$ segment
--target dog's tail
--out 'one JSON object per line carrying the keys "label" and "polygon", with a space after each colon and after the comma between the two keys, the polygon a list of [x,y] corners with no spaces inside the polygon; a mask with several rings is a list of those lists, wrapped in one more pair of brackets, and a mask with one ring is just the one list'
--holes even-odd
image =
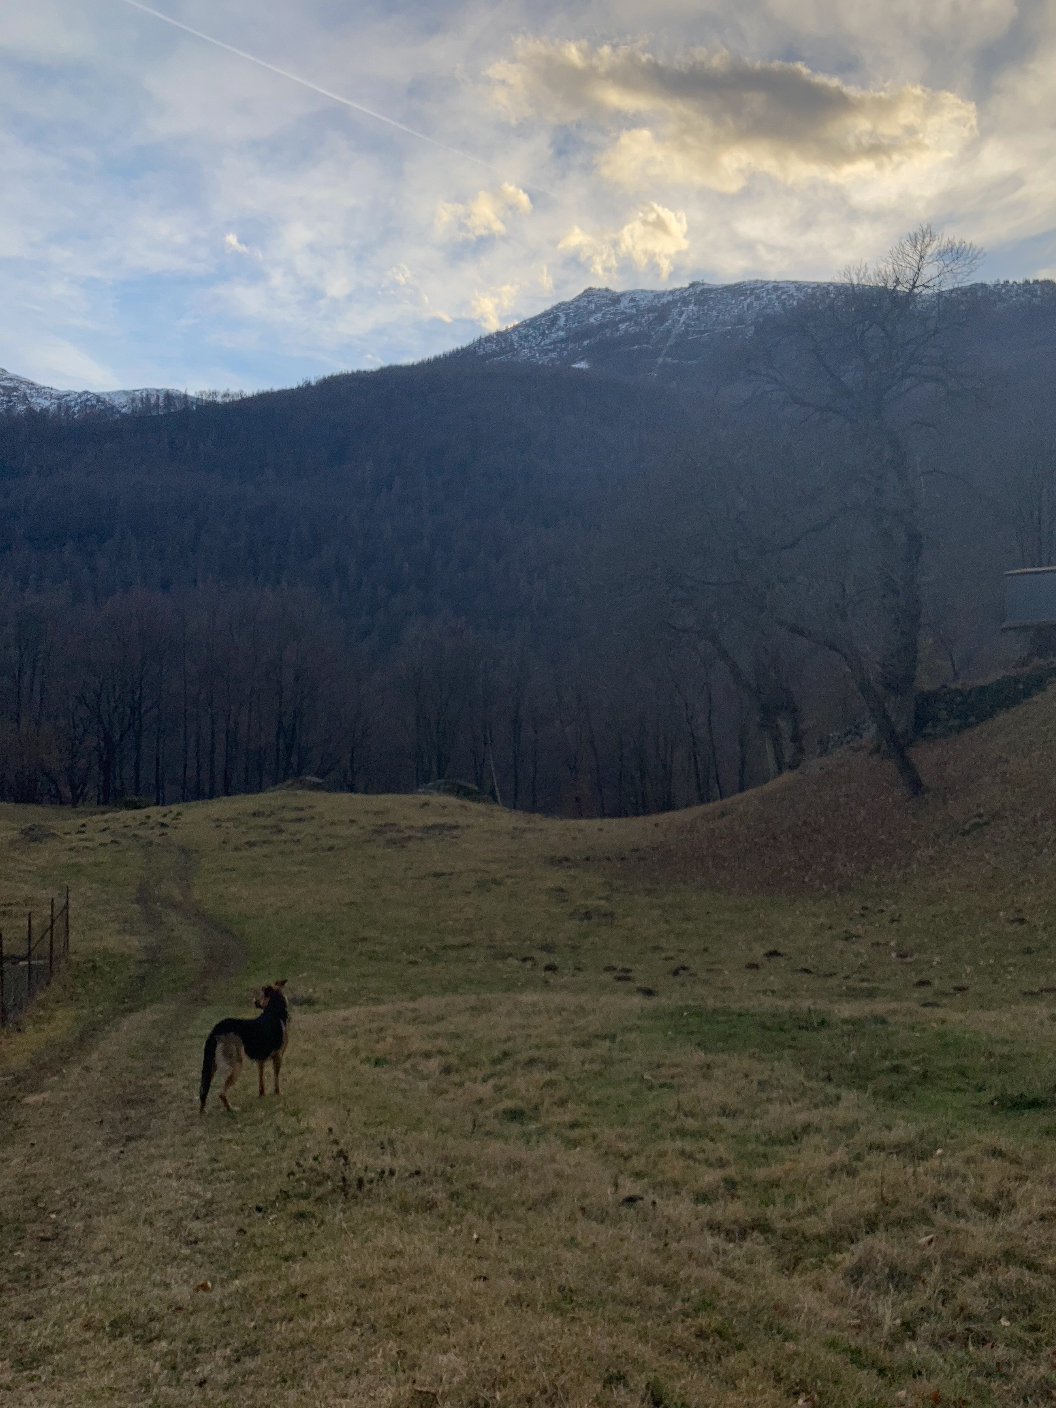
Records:
{"label": "dog's tail", "polygon": [[200,1114],[204,1109],[216,1064],[216,1053],[219,1037],[233,1031],[237,1032],[240,1026],[238,1019],[225,1018],[214,1026],[205,1043],[200,1088]]}
{"label": "dog's tail", "polygon": [[200,1088],[200,1113],[203,1113],[215,1068],[215,1062],[217,1043],[217,1032],[215,1028],[209,1035],[205,1043]]}

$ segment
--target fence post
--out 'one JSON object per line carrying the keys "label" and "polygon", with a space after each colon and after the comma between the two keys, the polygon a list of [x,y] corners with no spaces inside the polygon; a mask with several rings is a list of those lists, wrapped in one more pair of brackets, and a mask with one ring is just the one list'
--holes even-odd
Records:
{"label": "fence post", "polygon": [[32,912],[27,913],[27,968],[26,981],[27,1005],[32,995],[32,953],[33,943],[32,920]]}
{"label": "fence post", "polygon": [[54,945],[55,923],[55,904],[54,897],[51,897],[50,904],[49,947],[49,983],[53,975],[54,969]]}
{"label": "fence post", "polygon": [[6,1025],[7,1016],[6,1007],[5,982],[5,970],[3,947],[3,938],[2,931],[0,931],[0,1027]]}

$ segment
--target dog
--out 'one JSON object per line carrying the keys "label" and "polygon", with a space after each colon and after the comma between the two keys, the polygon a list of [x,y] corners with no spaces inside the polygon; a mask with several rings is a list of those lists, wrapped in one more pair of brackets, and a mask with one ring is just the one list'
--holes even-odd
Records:
{"label": "dog", "polygon": [[259,1077],[259,1096],[264,1097],[264,1065],[270,1058],[274,1071],[274,1094],[279,1095],[279,1073],[287,1043],[290,1017],[288,1005],[282,990],[287,980],[280,980],[263,988],[255,1003],[262,1011],[256,1019],[224,1018],[211,1030],[205,1044],[200,1089],[200,1113],[203,1113],[213,1077],[222,1068],[227,1072],[219,1097],[223,1107],[231,1113],[227,1092],[239,1076],[244,1055],[257,1062]]}

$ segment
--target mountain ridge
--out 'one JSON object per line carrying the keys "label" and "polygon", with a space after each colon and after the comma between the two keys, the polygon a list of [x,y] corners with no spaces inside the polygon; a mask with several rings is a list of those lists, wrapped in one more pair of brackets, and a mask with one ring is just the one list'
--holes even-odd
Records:
{"label": "mountain ridge", "polygon": [[[698,282],[670,290],[613,290],[595,287],[517,324],[489,334],[444,355],[443,361],[515,362],[625,376],[659,378],[689,385],[699,384],[701,375],[732,337],[750,335],[756,324],[782,311],[827,283],[789,280],[751,280],[721,285]],[[1047,301],[1056,312],[1056,281],[1031,280],[1018,283],[977,283],[958,290],[958,296],[994,310]]]}
{"label": "mountain ridge", "polygon": [[[592,286],[538,314],[417,364],[498,363],[593,372],[603,375],[664,380],[698,388],[707,369],[733,337],[750,335],[757,323],[785,309],[826,283],[794,280],[747,280],[727,285],[697,281],[677,288],[614,290]],[[79,416],[89,414],[162,413],[229,397],[225,393],[197,396],[167,388],[145,388],[107,392],[65,391],[42,385],[0,367],[0,415],[36,411]],[[1046,278],[1017,282],[976,283],[959,290],[957,295],[993,312],[1045,303],[1056,314],[1056,282]]]}
{"label": "mountain ridge", "polygon": [[782,310],[819,285],[809,282],[752,280],[728,285],[715,285],[698,282],[670,290],[617,290],[589,287],[574,298],[444,355],[451,361],[472,356],[488,361],[517,361],[587,370],[606,370],[604,363],[611,360],[611,345],[643,358],[655,357],[658,366],[679,361],[685,345],[721,333],[750,328],[758,320]]}
{"label": "mountain ridge", "polygon": [[156,412],[185,407],[199,399],[170,388],[142,388],[98,393],[85,390],[63,390],[38,383],[0,367],[0,414],[18,414],[32,411],[72,415]]}

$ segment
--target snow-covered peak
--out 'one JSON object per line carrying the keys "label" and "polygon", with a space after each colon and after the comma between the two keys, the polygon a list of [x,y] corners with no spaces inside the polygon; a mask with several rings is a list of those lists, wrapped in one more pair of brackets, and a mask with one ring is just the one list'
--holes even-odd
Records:
{"label": "snow-covered peak", "polygon": [[[824,285],[809,282],[753,280],[718,286],[701,282],[675,289],[616,291],[594,287],[533,317],[448,354],[451,359],[540,365],[697,384],[705,363],[722,347],[724,338],[750,332],[754,325]],[[1042,302],[1056,306],[1056,286],[1049,280],[1022,283],[978,284],[963,290],[963,295],[981,304],[1011,307]]]}
{"label": "snow-covered peak", "polygon": [[591,287],[575,297],[508,329],[485,336],[450,356],[461,358],[473,356],[488,361],[515,362],[640,374],[661,371],[668,376],[680,365],[699,363],[705,344],[716,335],[744,328],[796,301],[816,285],[803,282],[754,280],[731,285],[713,285],[700,282],[669,290],[630,290],[621,292]]}
{"label": "snow-covered peak", "polygon": [[186,406],[196,399],[184,393],[167,389],[147,388],[99,393],[87,391],[65,391],[42,385],[0,368],[0,414],[16,414],[31,411],[40,411],[75,416],[94,413],[115,414],[164,411]]}

